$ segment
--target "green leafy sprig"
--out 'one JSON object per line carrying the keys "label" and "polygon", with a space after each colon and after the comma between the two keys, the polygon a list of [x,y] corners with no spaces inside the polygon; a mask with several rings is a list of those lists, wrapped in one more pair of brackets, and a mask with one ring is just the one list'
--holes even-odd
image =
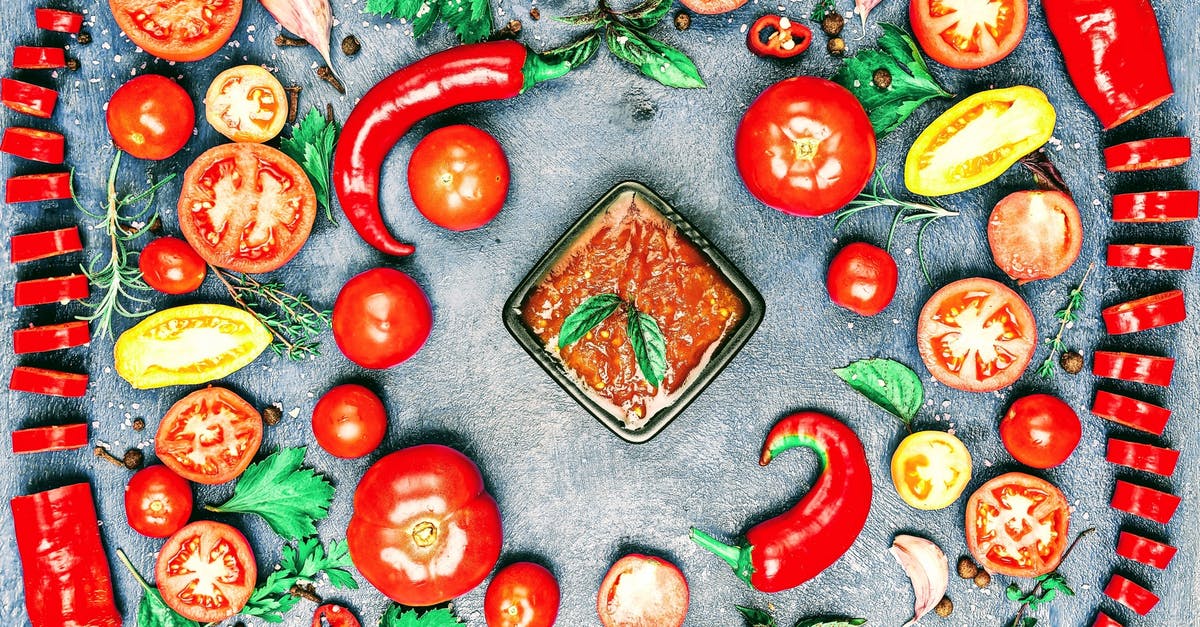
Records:
{"label": "green leafy sprig", "polygon": [[[1006,589],[1005,594],[1010,601],[1021,603],[1018,613],[1011,623],[1009,627],[1034,627],[1037,623],[1036,618],[1025,616],[1026,611],[1036,612],[1041,606],[1049,603],[1062,596],[1074,596],[1074,592],[1069,586],[1065,577],[1056,570],[1035,578],[1036,586],[1028,593],[1024,593],[1017,584],[1010,584]],[[1082,539],[1095,532],[1096,528],[1089,528],[1079,533],[1064,553],[1060,561],[1060,565],[1065,561]]]}
{"label": "green leafy sprig", "polygon": [[225,287],[235,304],[252,315],[266,326],[274,338],[270,346],[277,354],[293,360],[319,355],[318,344],[321,333],[331,327],[332,313],[330,309],[317,309],[306,294],[289,292],[281,282],[261,282],[245,274],[235,274],[210,266],[211,271]]}
{"label": "green leafy sprig", "polygon": [[204,506],[208,511],[230,513],[248,513],[260,515],[278,535],[289,540],[299,540],[316,534],[315,522],[326,518],[335,489],[327,478],[311,469],[301,468],[307,447],[281,448],[258,463],[251,464],[238,480],[232,497],[223,504]]}
{"label": "green leafy sprig", "polygon": [[910,431],[913,420],[924,403],[925,395],[923,385],[914,371],[902,363],[889,359],[875,358],[855,361],[844,367],[834,369],[835,374],[853,389],[900,420]]}
{"label": "green leafy sprig", "polygon": [[241,615],[257,617],[268,623],[283,623],[283,615],[287,613],[298,603],[300,596],[292,593],[294,586],[314,584],[320,574],[324,574],[332,587],[339,589],[357,589],[357,583],[348,569],[352,566],[345,540],[335,541],[325,547],[316,536],[300,541],[295,545],[283,545],[279,568],[271,572],[266,581],[255,589],[246,605],[241,611]]}
{"label": "green leafy sprig", "polygon": [[282,138],[280,144],[281,150],[299,164],[305,172],[315,190],[318,203],[324,210],[327,220],[336,224],[332,214],[331,197],[331,168],[333,152],[340,129],[336,120],[321,114],[317,108],[312,108],[306,116],[293,126],[290,137]]}
{"label": "green leafy sprig", "polygon": [[1094,261],[1088,267],[1079,284],[1069,292],[1067,304],[1061,309],[1055,312],[1054,316],[1059,322],[1059,327],[1055,336],[1045,340],[1050,346],[1050,353],[1037,370],[1037,375],[1048,380],[1054,376],[1058,355],[1068,349],[1062,339],[1068,326],[1075,322],[1079,319],[1079,311],[1084,305],[1086,300],[1082,290],[1084,285],[1094,266]]}
{"label": "green leafy sprig", "polygon": [[564,320],[558,336],[558,346],[560,350],[580,339],[624,305],[627,315],[626,331],[642,377],[652,386],[658,387],[665,376],[667,367],[665,339],[657,323],[652,316],[638,310],[634,302],[626,302],[617,294],[605,293],[592,296],[584,300]]}
{"label": "green leafy sprig", "polygon": [[433,609],[422,612],[397,605],[391,605],[385,612],[381,619],[380,627],[455,627],[463,624],[451,609],[443,608]]}
{"label": "green leafy sprig", "polygon": [[833,80],[850,90],[860,101],[866,110],[876,134],[882,136],[900,126],[920,105],[934,98],[949,98],[953,96],[939,85],[930,73],[915,41],[902,28],[886,23],[880,23],[883,33],[878,40],[879,49],[864,49],[847,59]]}
{"label": "green leafy sprig", "polygon": [[[793,627],[855,627],[867,623],[866,619],[858,618],[844,618],[824,616],[800,618]],[[775,619],[769,612],[755,608],[738,605],[734,607],[745,617],[748,627],[777,627],[778,624]]]}
{"label": "green leafy sprig", "polygon": [[493,19],[488,0],[367,0],[366,12],[381,16],[411,20],[414,37],[418,38],[429,32],[433,25],[440,20],[452,29],[463,43],[477,43],[488,37],[493,31]]}
{"label": "green leafy sprig", "polygon": [[823,21],[828,14],[837,12],[836,0],[817,0],[810,14],[810,18],[815,22],[819,23]]}

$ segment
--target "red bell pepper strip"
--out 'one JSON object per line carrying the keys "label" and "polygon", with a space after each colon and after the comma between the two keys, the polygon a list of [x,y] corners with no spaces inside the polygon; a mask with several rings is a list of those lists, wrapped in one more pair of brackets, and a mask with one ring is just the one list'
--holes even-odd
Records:
{"label": "red bell pepper strip", "polygon": [[1092,627],[1124,627],[1124,624],[1118,622],[1110,617],[1102,611],[1099,611],[1094,622],[1093,622]]}
{"label": "red bell pepper strip", "polygon": [[81,14],[69,11],[39,7],[35,9],[35,21],[38,28],[49,31],[69,33],[74,34],[79,33],[82,27],[83,18]]}
{"label": "red bell pepper strip", "polygon": [[80,273],[67,276],[23,281],[18,281],[14,287],[14,305],[18,307],[56,303],[64,304],[72,300],[79,300],[86,299],[90,293],[88,278]]}
{"label": "red bell pepper strip", "polygon": [[815,412],[802,412],[783,418],[766,437],[759,465],[765,466],[776,456],[787,450],[802,447],[812,450],[822,462],[821,473],[812,488],[799,503],[783,514],[755,525],[746,533],[744,543],[738,546],[726,545],[699,529],[691,528],[691,537],[697,544],[721,558],[733,568],[736,575],[755,589],[765,592],[776,592],[796,587],[811,579],[837,561],[852,545],[863,529],[870,509],[872,490],[870,472],[862,444],[855,432],[838,420]]}
{"label": "red bell pepper strip", "polygon": [[12,432],[12,449],[14,454],[24,454],[78,449],[88,445],[88,423],[74,423],[76,424],[60,425],[24,429]]}
{"label": "red bell pepper strip", "polygon": [[63,135],[55,132],[19,127],[10,127],[5,130],[3,137],[0,141],[0,151],[9,154],[26,159],[36,161],[53,164],[62,164],[65,157],[65,139]]}
{"label": "red bell pepper strip", "polygon": [[1186,271],[1191,269],[1194,258],[1194,247],[1189,245],[1163,245],[1141,244],[1126,245],[1110,244],[1107,248],[1107,265],[1111,267],[1134,268],[1152,270],[1163,270]]}
{"label": "red bell pepper strip", "polygon": [[1068,72],[1083,101],[1092,109],[1105,129],[1110,129],[1159,105],[1174,93],[1156,17],[1150,0],[1042,0],[1048,25],[1062,52]]}
{"label": "red bell pepper strip", "polygon": [[1113,196],[1112,218],[1115,222],[1126,223],[1157,223],[1195,220],[1200,214],[1200,193],[1195,190],[1175,190],[1169,191],[1124,193]]}
{"label": "red bell pepper strip", "polygon": [[1110,504],[1114,509],[1160,523],[1165,525],[1169,523],[1181,502],[1181,497],[1147,487],[1121,480],[1117,480],[1113,496]]}
{"label": "red bell pepper strip", "polygon": [[1102,313],[1107,332],[1111,335],[1123,334],[1147,330],[1178,323],[1186,320],[1186,311],[1183,292],[1179,290],[1171,290],[1166,292],[1148,296],[1105,308]]}
{"label": "red bell pepper strip", "polygon": [[1168,566],[1177,551],[1175,547],[1146,538],[1123,530],[1119,536],[1117,554],[1122,557],[1131,560],[1162,570]]}
{"label": "red bell pepper strip", "polygon": [[762,57],[789,58],[796,57],[808,49],[812,40],[812,31],[807,27],[779,15],[767,14],[755,21],[748,31],[747,46],[755,54]]}
{"label": "red bell pepper strip", "polygon": [[69,253],[82,251],[83,249],[78,227],[67,228],[12,236],[10,243],[10,257],[12,263],[19,263],[43,259]]}
{"label": "red bell pepper strip", "polygon": [[1175,470],[1181,453],[1176,450],[1165,448],[1113,438],[1109,438],[1106,453],[1106,461],[1137,470],[1156,474],[1166,477],[1172,476]]}
{"label": "red bell pepper strip", "polygon": [[10,502],[23,575],[26,607],[31,627],[119,627],[122,619],[114,603],[111,573],[101,542],[96,512],[89,483],[78,483],[35,494],[13,498]]}
{"label": "red bell pepper strip", "polygon": [[87,374],[70,373],[40,368],[19,366],[14,368],[10,378],[9,390],[52,396],[67,397],[81,397],[85,395],[89,378]]}
{"label": "red bell pepper strip", "polygon": [[1187,162],[1191,155],[1191,142],[1189,137],[1164,137],[1133,141],[1115,145],[1104,149],[1104,157],[1107,171],[1122,172],[1157,169],[1177,166]]}
{"label": "red bell pepper strip", "polygon": [[87,321],[73,321],[67,323],[18,329],[13,332],[13,349],[15,354],[27,354],[60,350],[85,345],[90,342],[90,329]]}
{"label": "red bell pepper strip", "polygon": [[16,46],[14,50],[13,69],[56,69],[66,67],[65,49],[58,47],[46,47]]}
{"label": "red bell pepper strip", "polygon": [[55,90],[25,82],[3,77],[0,81],[0,101],[7,107],[15,111],[42,118],[50,118],[53,112],[59,95]]}
{"label": "red bell pepper strip", "polygon": [[1175,360],[1169,357],[1153,356],[1120,352],[1098,351],[1094,354],[1092,371],[1095,376],[1166,387],[1171,383]]}
{"label": "red bell pepper strip", "polygon": [[71,188],[71,176],[69,172],[55,172],[57,173],[38,174],[18,176],[7,179],[5,186],[5,203],[18,203],[68,199],[72,197]]}
{"label": "red bell pepper strip", "polygon": [[1105,595],[1117,602],[1124,605],[1138,614],[1143,616],[1150,612],[1160,599],[1147,589],[1120,575],[1113,574],[1104,591]]}
{"label": "red bell pepper strip", "polygon": [[1091,411],[1094,414],[1112,422],[1135,429],[1161,436],[1170,417],[1171,413],[1168,409],[1139,400],[1105,391],[1100,389],[1096,394]]}

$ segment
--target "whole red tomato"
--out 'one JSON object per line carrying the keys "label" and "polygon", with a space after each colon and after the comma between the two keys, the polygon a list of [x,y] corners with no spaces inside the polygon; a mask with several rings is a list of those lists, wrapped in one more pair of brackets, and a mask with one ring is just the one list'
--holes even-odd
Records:
{"label": "whole red tomato", "polygon": [[359,458],[375,450],[382,441],[387,429],[387,415],[382,401],[370,390],[357,384],[345,384],[334,387],[321,397],[314,409],[312,419],[312,429],[318,444],[329,453],[339,458]]}
{"label": "whole red tomato", "polygon": [[164,465],[153,465],[140,470],[132,476],[125,490],[124,501],[127,520],[131,528],[145,536],[157,538],[165,538],[176,532],[186,524],[192,512],[193,498],[189,483]]}
{"label": "whole red tomato", "polygon": [[492,135],[476,127],[460,124],[435,130],[421,140],[414,150],[408,166],[408,183],[414,203],[420,212],[433,223],[451,230],[462,231],[481,227],[495,217],[502,207],[507,195],[510,178],[509,166],[503,149]]}
{"label": "whole red tomato", "polygon": [[1068,404],[1056,397],[1048,394],[1034,394],[1020,398],[1014,402],[1000,422],[999,431],[1004,446],[1017,461],[1035,468],[1049,468],[1060,465],[1073,453],[1081,438],[1081,422],[1075,412]]}
{"label": "whole red tomato", "polygon": [[192,135],[195,119],[193,103],[184,89],[170,79],[154,74],[136,76],[116,90],[109,101],[106,116],[107,127],[117,147],[133,156],[143,159],[160,160],[171,157],[181,149]]}
{"label": "whole red tomato", "polygon": [[150,287],[167,294],[184,294],[192,292],[199,288],[205,278],[207,266],[204,261],[186,241],[173,237],[161,237],[151,241],[140,253],[138,259],[139,268],[145,281]]}
{"label": "whole red tomato", "polygon": [[896,262],[886,250],[866,243],[856,242],[846,246],[835,255],[828,269],[826,283],[831,302],[864,316],[873,316],[884,310],[890,303],[897,289],[898,273]]}
{"label": "whole red tomato", "polygon": [[385,456],[368,469],[356,488],[347,534],[349,553],[353,564],[372,585],[389,598],[404,605],[422,607],[442,603],[472,590],[488,576],[499,558],[502,541],[500,513],[495,501],[485,490],[481,474],[473,462],[463,454],[443,445],[427,444],[403,449]]}
{"label": "whole red tomato", "polygon": [[388,268],[375,268],[355,276],[343,286],[335,302],[332,315],[333,336],[339,349],[347,358],[363,367],[378,369],[389,368],[407,360],[423,346],[432,329],[432,310],[426,295],[416,281],[400,271]]}
{"label": "whole red tomato", "polygon": [[737,168],[748,190],[763,203],[789,214],[807,217],[822,216],[843,207],[861,192],[872,175],[876,161],[875,133],[862,104],[846,89],[828,80],[807,76],[786,79],[768,87],[746,111],[737,130],[735,148]]}
{"label": "whole red tomato", "polygon": [[560,591],[557,580],[549,570],[538,564],[530,562],[517,562],[502,569],[494,576],[488,587],[484,601],[485,620],[488,627],[552,627],[557,617],[560,601]]}

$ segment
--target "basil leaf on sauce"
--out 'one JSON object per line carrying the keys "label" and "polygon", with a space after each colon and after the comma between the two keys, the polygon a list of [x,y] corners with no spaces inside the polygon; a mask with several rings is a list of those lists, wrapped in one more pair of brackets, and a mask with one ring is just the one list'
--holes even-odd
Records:
{"label": "basil leaf on sauce", "polygon": [[631,307],[627,327],[627,331],[640,370],[644,379],[654,387],[658,387],[665,375],[667,366],[665,340],[654,318]]}
{"label": "basil leaf on sauce", "polygon": [[902,421],[906,425],[910,424],[924,402],[924,389],[917,375],[905,365],[889,359],[876,358],[856,361],[842,368],[833,369],[835,373],[852,388]]}
{"label": "basil leaf on sauce", "polygon": [[612,314],[623,302],[621,298],[615,294],[607,293],[592,296],[580,303],[573,312],[564,319],[558,338],[558,347],[561,349],[577,341],[584,336],[601,322]]}

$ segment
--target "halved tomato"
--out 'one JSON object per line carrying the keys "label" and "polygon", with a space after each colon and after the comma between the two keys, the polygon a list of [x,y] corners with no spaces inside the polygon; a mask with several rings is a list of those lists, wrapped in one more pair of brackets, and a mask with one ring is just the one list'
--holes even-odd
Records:
{"label": "halved tomato", "polygon": [[921,431],[907,436],[896,449],[891,461],[891,472],[894,485],[900,498],[914,508],[924,510],[937,510],[947,507],[957,500],[971,479],[972,463],[970,454],[960,439],[949,433],[938,431]]}
{"label": "halved tomato", "polygon": [[197,483],[213,485],[227,482],[240,475],[249,465],[260,447],[263,435],[263,424],[261,416],[255,408],[235,393],[225,388],[209,387],[189,394],[172,406],[162,420],[155,437],[155,453],[162,463],[184,478]]}
{"label": "halved tomato", "polygon": [[997,477],[985,483],[969,498],[965,518],[966,541],[972,555],[987,571],[1018,577],[1035,577],[1054,571],[1061,560],[1067,544],[1070,510],[1065,497],[1059,489],[1045,480],[1021,472],[1012,472]]}
{"label": "halved tomato", "polygon": [[1010,54],[1022,40],[1028,21],[1027,0],[911,0],[909,14],[914,33],[923,50],[933,59],[946,66],[959,69],[975,69],[996,63]]}
{"label": "halved tomato", "polygon": [[991,392],[1008,386],[1019,378],[1031,360],[1037,347],[1036,322],[1030,309],[1017,293],[996,281],[984,278],[969,278],[954,282],[937,291],[927,302],[920,313],[917,330],[917,345],[923,361],[936,380],[956,389],[975,392]]}
{"label": "halved tomato", "polygon": [[219,133],[236,142],[265,142],[277,136],[284,126],[288,113],[287,97],[282,85],[270,72],[258,65],[241,65],[223,71],[214,78],[207,91],[204,99],[206,119]]}
{"label": "halved tomato", "polygon": [[918,195],[937,196],[969,190],[994,180],[1022,157],[1046,143],[1051,138],[1056,118],[1055,110],[1041,90],[1028,86],[983,91],[966,98],[940,116],[921,133],[908,152],[905,165],[905,183],[909,190]]}
{"label": "halved tomato", "polygon": [[600,621],[604,627],[680,627],[684,624],[690,597],[687,581],[680,569],[671,563],[656,557],[637,554],[630,554],[621,558],[609,569],[600,586],[597,601],[597,609]]}
{"label": "halved tomato", "polygon": [[210,56],[226,43],[235,29],[242,11],[243,0],[109,0],[109,6],[117,24],[133,43],[152,55],[170,61],[194,61]]}
{"label": "halved tomato", "polygon": [[316,213],[316,196],[309,179],[298,164],[282,152],[262,144],[242,142],[220,145],[205,152],[187,169],[178,205],[180,227],[185,237],[199,255],[212,265],[240,272],[259,273],[277,269],[291,259],[308,239]]}
{"label": "halved tomato", "polygon": [[1059,191],[1023,190],[1008,195],[997,204],[990,215],[987,232],[989,244],[995,263],[1010,277],[1022,284],[1032,281],[1056,277],[1066,271],[1077,259],[1081,250],[1083,234],[1079,211],[1070,196]]}
{"label": "halved tomato", "polygon": [[166,604],[185,618],[202,623],[215,623],[236,615],[246,604],[254,590],[257,572],[254,554],[245,536],[234,527],[219,522],[199,521],[185,526],[170,537],[160,552],[155,567],[156,584]]}

